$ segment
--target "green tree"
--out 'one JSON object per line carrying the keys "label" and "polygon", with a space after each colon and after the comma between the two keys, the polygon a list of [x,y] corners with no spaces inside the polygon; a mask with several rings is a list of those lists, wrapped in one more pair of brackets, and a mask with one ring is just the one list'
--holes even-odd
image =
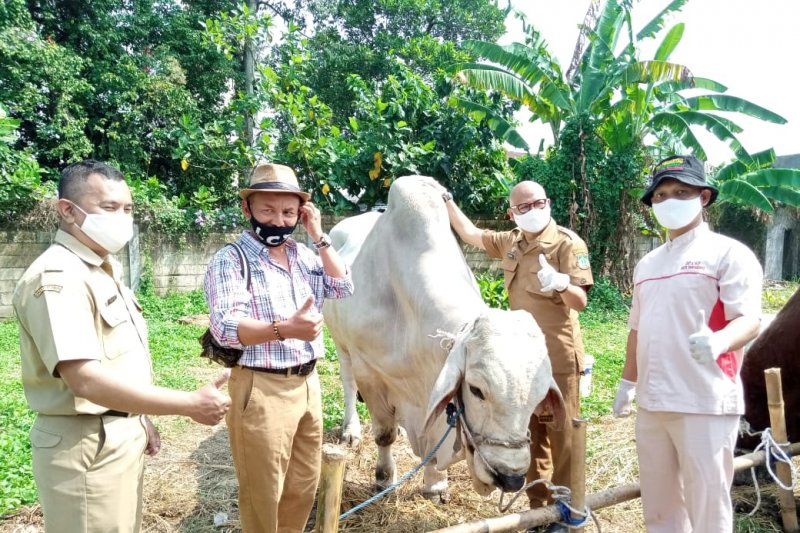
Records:
{"label": "green tree", "polygon": [[[631,194],[621,192],[641,188],[644,174],[651,161],[646,155],[645,140],[650,134],[670,139],[673,150],[692,153],[705,160],[704,149],[692,131],[693,126],[702,127],[727,144],[739,159],[749,163],[751,158],[736,137],[742,128],[718,112],[733,112],[777,123],[785,122],[782,117],[743,99],[723,94],[726,89],[721,83],[694,76],[687,67],[668,61],[683,34],[684,24],[678,23],[665,32],[652,60],[639,59],[640,42],[659,36],[665,25],[666,16],[680,9],[687,0],[673,0],[637,33],[632,29],[631,2],[607,0],[596,14],[592,3],[581,33],[569,75],[564,73],[535,28],[529,26],[526,44],[516,43],[505,46],[483,41],[468,41],[465,48],[493,63],[466,63],[455,67],[456,77],[476,88],[499,92],[529,108],[533,119],[549,125],[556,140],[556,152],[549,156],[558,171],[562,159],[575,170],[568,173],[574,196],[561,199],[571,208],[565,219],[597,248],[599,238],[601,253],[595,255],[595,269],[602,273],[613,270],[619,279],[625,278],[627,266],[615,264],[623,258],[603,236],[629,236],[638,220],[614,213],[628,213],[640,209]],[[501,138],[516,144],[513,128],[498,117],[493,124]],[[612,216],[617,223],[617,231],[608,233],[606,216]],[[707,94],[685,97],[684,90],[705,89]],[[591,157],[597,145],[603,153],[602,159]],[[578,140],[565,147],[560,146],[565,138]],[[461,102],[466,109],[475,109],[471,102]],[[603,214],[609,205],[612,201],[610,215]],[[609,190],[618,191],[612,198],[607,195]],[[622,174],[606,173],[613,168]]]}
{"label": "green tree", "polygon": [[82,158],[91,152],[92,146],[85,130],[89,120],[86,110],[86,100],[93,87],[83,78],[87,62],[76,53],[54,42],[51,37],[43,38],[34,30],[34,24],[27,10],[16,1],[6,5],[0,17],[0,69],[3,73],[3,80],[0,84],[0,101],[4,102],[9,115],[19,121],[19,130],[14,144],[17,149],[30,149],[43,167],[57,168],[66,163]]}
{"label": "green tree", "polygon": [[364,79],[381,82],[394,72],[392,65],[394,58],[399,58],[415,72],[432,84],[435,71],[455,62],[466,61],[471,57],[459,47],[465,39],[496,40],[504,31],[505,13],[491,0],[311,0],[307,5],[317,31],[307,39],[314,67],[306,72],[302,82],[312,88],[333,109],[338,125],[342,126],[356,111],[353,106],[355,95],[349,90],[348,79],[352,73]]}
{"label": "green tree", "polygon": [[143,177],[157,175],[172,192],[190,194],[200,185],[216,185],[227,182],[231,170],[182,168],[180,157],[175,157],[172,130],[183,114],[190,114],[205,122],[216,118],[230,80],[237,82],[238,71],[231,68],[217,49],[203,41],[201,24],[211,13],[231,8],[236,2],[215,0],[199,2],[160,2],[140,0],[123,4],[106,0],[94,1],[32,0],[26,3],[27,24],[23,24],[18,17],[3,40],[4,54],[0,56],[0,66],[10,68],[11,82],[0,87],[0,98],[8,102],[10,114],[22,120],[20,142],[28,142],[45,168],[58,169],[66,163],[89,155],[109,161],[121,167],[126,174]]}
{"label": "green tree", "polygon": [[728,202],[748,206],[769,214],[773,213],[776,203],[783,204],[795,207],[800,207],[800,169],[792,168],[774,168],[775,155],[774,150],[770,149],[752,155],[748,161],[737,160],[727,164],[718,169],[714,176],[714,180],[720,191],[719,200],[721,204]]}

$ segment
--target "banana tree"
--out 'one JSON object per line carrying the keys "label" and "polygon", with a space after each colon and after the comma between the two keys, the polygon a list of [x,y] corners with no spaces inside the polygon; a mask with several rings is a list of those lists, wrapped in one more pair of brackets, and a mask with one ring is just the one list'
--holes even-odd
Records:
{"label": "banana tree", "polygon": [[[565,120],[586,113],[597,119],[599,133],[612,152],[643,143],[648,136],[668,131],[688,151],[705,160],[705,150],[693,132],[692,127],[702,127],[729,146],[738,159],[749,162],[751,158],[736,136],[743,129],[730,119],[720,116],[716,112],[733,112],[780,124],[786,122],[783,117],[743,99],[723,94],[728,89],[719,82],[694,76],[686,66],[670,62],[669,57],[681,41],[685,26],[680,22],[668,30],[651,60],[640,60],[637,53],[640,42],[657,36],[665,26],[666,17],[682,8],[688,0],[673,0],[635,35],[631,20],[632,3],[622,0],[607,0],[598,16],[587,16],[586,20],[595,24],[592,28],[582,27],[576,54],[582,47],[582,40],[589,38],[573,77],[567,79],[538,32],[530,24],[527,44],[501,45],[479,41],[465,41],[464,46],[477,56],[490,62],[474,62],[453,66],[456,78],[476,88],[497,91],[529,108],[533,120],[549,125],[556,143]],[[503,139],[517,146],[512,125],[495,120]],[[698,96],[684,96],[682,90],[705,89],[710,93]],[[460,101],[459,105],[471,110],[470,102]],[[590,12],[597,6],[590,4]]]}
{"label": "banana tree", "polygon": [[800,207],[800,169],[794,168],[776,168],[772,166],[775,159],[775,152],[771,149],[751,155],[749,162],[737,160],[722,167],[718,170],[714,179],[715,183],[719,189],[719,203],[729,202],[748,205],[770,214],[774,212],[776,202],[795,207]]}

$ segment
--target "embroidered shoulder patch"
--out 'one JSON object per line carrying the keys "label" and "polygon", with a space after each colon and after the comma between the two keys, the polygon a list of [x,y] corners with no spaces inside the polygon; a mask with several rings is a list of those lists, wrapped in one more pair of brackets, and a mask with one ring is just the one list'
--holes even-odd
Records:
{"label": "embroidered shoulder patch", "polygon": [[588,253],[580,253],[576,255],[577,264],[580,269],[588,269],[590,266],[589,256]]}
{"label": "embroidered shoulder patch", "polygon": [[47,285],[43,285],[37,288],[34,292],[34,297],[38,297],[42,295],[44,291],[60,292],[62,289],[62,285],[49,284]]}

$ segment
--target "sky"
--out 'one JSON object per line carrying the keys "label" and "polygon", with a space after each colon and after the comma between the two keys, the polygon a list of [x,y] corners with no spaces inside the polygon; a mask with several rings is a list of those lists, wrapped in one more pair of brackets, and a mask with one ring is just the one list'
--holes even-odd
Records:
{"label": "sky", "polygon": [[[680,21],[685,23],[683,38],[669,60],[687,66],[695,76],[713,79],[728,87],[727,94],[744,98],[783,116],[788,122],[782,126],[745,117],[734,120],[745,130],[737,136],[750,154],[773,146],[778,156],[800,153],[800,23],[800,0],[690,0],[680,11],[671,15],[662,31],[641,48],[640,59],[650,59],[669,28]],[[583,21],[590,0],[515,0],[512,5],[526,13],[528,19],[547,41],[550,49],[566,72],[578,34],[578,25]],[[632,10],[634,31],[638,31],[670,2],[663,0],[638,0]],[[695,132],[707,153],[709,163],[717,165],[734,157],[727,146],[708,134]],[[534,151],[544,137],[546,146],[553,141],[547,128],[525,123],[520,132]],[[509,32],[499,41],[505,43],[524,40],[520,23],[510,16],[506,23]]]}

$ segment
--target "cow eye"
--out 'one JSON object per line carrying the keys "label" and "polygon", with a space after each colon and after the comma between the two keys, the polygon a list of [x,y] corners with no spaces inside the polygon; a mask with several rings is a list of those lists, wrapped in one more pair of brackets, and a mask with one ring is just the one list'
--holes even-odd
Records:
{"label": "cow eye", "polygon": [[481,400],[485,400],[485,398],[483,392],[477,387],[470,385],[469,388],[470,392],[475,396]]}

